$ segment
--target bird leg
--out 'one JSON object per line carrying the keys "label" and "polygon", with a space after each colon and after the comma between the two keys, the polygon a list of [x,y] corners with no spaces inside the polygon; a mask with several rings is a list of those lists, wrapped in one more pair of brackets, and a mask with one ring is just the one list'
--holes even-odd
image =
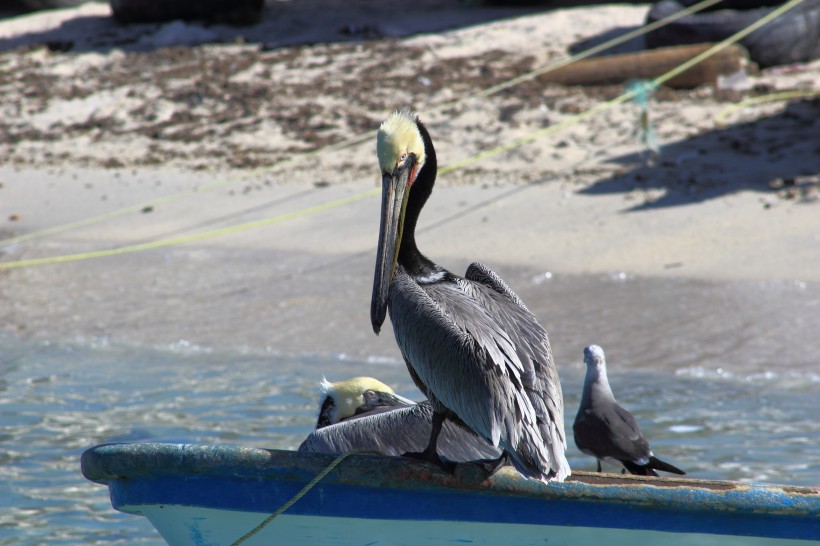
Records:
{"label": "bird leg", "polygon": [[597,472],[602,472],[602,466],[601,461],[600,459],[596,459],[597,463]]}
{"label": "bird leg", "polygon": [[402,456],[414,458],[434,463],[446,472],[452,474],[455,470],[455,464],[443,460],[437,453],[437,441],[447,414],[434,411],[432,415],[432,429],[430,439],[427,446],[423,452],[408,452]]}
{"label": "bird leg", "polygon": [[509,456],[505,451],[501,456],[496,459],[484,459],[473,461],[473,464],[476,464],[480,467],[487,473],[487,477],[491,476],[506,464],[509,464]]}

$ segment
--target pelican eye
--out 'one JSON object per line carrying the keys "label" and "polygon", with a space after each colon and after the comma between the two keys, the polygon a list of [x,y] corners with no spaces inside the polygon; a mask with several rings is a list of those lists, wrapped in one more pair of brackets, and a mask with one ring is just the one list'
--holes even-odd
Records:
{"label": "pelican eye", "polygon": [[376,393],[373,390],[369,389],[365,391],[362,395],[365,402],[375,402],[378,398]]}

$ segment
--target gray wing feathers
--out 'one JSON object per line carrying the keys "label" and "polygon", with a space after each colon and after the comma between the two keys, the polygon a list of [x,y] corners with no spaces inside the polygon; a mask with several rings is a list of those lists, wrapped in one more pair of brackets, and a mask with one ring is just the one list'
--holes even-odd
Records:
{"label": "gray wing feathers", "polygon": [[550,442],[552,461],[563,462],[568,473],[569,468],[565,458],[566,444],[566,437],[564,429],[563,398],[560,381],[553,360],[547,333],[523,302],[493,270],[475,261],[467,270],[464,278],[483,284],[513,302],[518,309],[516,310],[508,305],[498,309],[497,319],[505,322],[505,329],[512,334],[514,342],[518,348],[520,360],[528,365],[524,375],[525,379],[524,387],[535,408],[543,434]]}
{"label": "gray wing feathers", "polygon": [[428,397],[454,412],[476,433],[508,452],[519,471],[531,477],[541,478],[555,468],[561,479],[570,472],[564,454],[566,444],[563,431],[562,398],[545,331],[512,291],[489,269],[474,263],[468,271],[469,278],[454,283],[436,283],[420,286],[405,274],[397,272],[391,292],[390,315],[399,345],[405,357],[428,388]]}
{"label": "gray wing feathers", "polygon": [[650,446],[643,436],[634,418],[631,414],[616,403],[612,402],[607,404],[599,404],[580,412],[574,426],[576,441],[580,449],[586,450],[599,458],[609,458],[632,461],[638,464],[646,464],[651,453]]}
{"label": "gray wing feathers", "polygon": [[[432,408],[427,402],[378,414],[364,416],[357,419],[345,421],[313,431],[298,448],[302,452],[327,453],[341,453],[349,451],[374,451],[385,455],[400,456],[408,452],[422,452],[426,446],[430,435]],[[443,426],[438,445],[440,455],[453,462],[465,462],[480,459],[493,459],[499,457],[501,452],[479,437],[448,420]]]}
{"label": "gray wing feathers", "polygon": [[[396,289],[391,293],[390,315],[398,343],[403,354],[427,388],[427,395],[434,404],[439,403],[453,411],[474,430],[497,446],[502,428],[513,429],[511,422],[505,427],[500,418],[507,412],[502,412],[498,397],[492,398],[492,390],[503,389],[503,384],[496,387],[491,382],[483,380],[493,378],[490,368],[496,360],[503,362],[503,353],[494,342],[488,346],[490,357],[476,360],[473,341],[486,336],[479,329],[463,323],[455,323],[429,295],[406,275],[396,275],[394,283]],[[478,408],[476,401],[487,401]],[[438,294],[435,300],[447,299]],[[483,368],[475,370],[476,362]],[[448,301],[448,305],[452,306],[456,302]],[[425,340],[418,344],[414,340]]]}
{"label": "gray wing feathers", "polygon": [[[482,284],[505,296],[519,308],[516,313],[508,306],[495,309],[497,319],[505,322],[505,330],[512,333],[514,342],[518,348],[519,359],[527,365],[524,376],[524,387],[530,393],[539,415],[549,417],[553,422],[563,423],[563,398],[560,382],[553,360],[547,333],[519,298],[498,275],[482,264],[475,262],[468,268],[466,278]],[[565,448],[566,442],[563,427],[559,427],[558,433]]]}
{"label": "gray wing feathers", "polygon": [[489,287],[497,292],[506,296],[518,306],[529,313],[529,311],[521,299],[512,290],[501,277],[489,268],[478,262],[474,262],[468,268],[465,275],[466,279],[470,280]]}

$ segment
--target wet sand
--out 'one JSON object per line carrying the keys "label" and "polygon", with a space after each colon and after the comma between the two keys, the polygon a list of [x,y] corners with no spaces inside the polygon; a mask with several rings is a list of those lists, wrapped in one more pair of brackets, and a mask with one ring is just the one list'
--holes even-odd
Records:
{"label": "wet sand", "polygon": [[[750,373],[768,370],[780,359],[797,369],[811,369],[818,342],[812,327],[820,302],[815,234],[810,228],[814,206],[787,202],[764,210],[756,195],[740,193],[696,204],[628,212],[631,202],[622,195],[589,195],[555,183],[533,186],[444,186],[436,191],[420,222],[419,246],[452,271],[461,272],[476,258],[498,270],[548,327],[558,362],[579,362],[582,346],[597,342],[633,366],[678,369],[692,356],[695,365],[731,368]],[[255,229],[190,244],[90,260],[3,270],[0,297],[8,303],[0,311],[2,330],[15,336],[166,347],[181,342],[204,348],[244,349],[250,352],[344,354],[357,358],[399,358],[389,328],[379,337],[372,335],[368,314],[379,203],[373,196],[351,203]],[[372,190],[372,184],[360,183],[317,188],[307,185],[262,186],[248,193],[212,192],[106,222],[105,229],[93,226],[7,247],[6,260],[69,254],[175,237],[289,214]],[[64,192],[61,200],[37,208],[28,221],[46,227],[64,206],[99,193],[94,176],[107,177],[107,171],[86,171],[79,177],[0,171],[7,181],[17,174],[36,195],[36,185],[80,186],[75,192]],[[204,176],[139,172],[120,176],[130,204],[159,179],[167,187],[208,181]],[[735,355],[730,349],[738,342],[744,348]],[[759,225],[764,219],[772,222],[772,229]]]}

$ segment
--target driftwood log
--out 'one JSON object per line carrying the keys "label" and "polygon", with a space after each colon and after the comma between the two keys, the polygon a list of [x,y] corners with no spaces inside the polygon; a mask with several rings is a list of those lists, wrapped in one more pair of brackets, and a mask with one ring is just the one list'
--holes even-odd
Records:
{"label": "driftwood log", "polygon": [[[595,85],[620,84],[633,80],[656,78],[713,46],[713,44],[696,44],[694,45],[674,46],[632,53],[612,55],[582,60],[550,72],[539,77],[539,81],[571,85]],[[714,84],[720,75],[726,76],[751,67],[747,51],[741,45],[731,45],[665,83],[668,87],[679,88],[692,88],[705,83]]]}

